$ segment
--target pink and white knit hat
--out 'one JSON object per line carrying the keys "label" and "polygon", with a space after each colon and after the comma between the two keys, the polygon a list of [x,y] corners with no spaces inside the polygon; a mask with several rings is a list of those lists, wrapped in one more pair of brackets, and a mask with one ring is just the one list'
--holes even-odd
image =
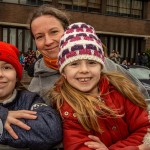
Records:
{"label": "pink and white knit hat", "polygon": [[84,59],[93,60],[98,62],[101,63],[102,67],[104,66],[104,54],[101,41],[96,34],[94,28],[91,26],[86,24],[86,23],[78,22],[80,23],[75,23],[70,25],[66,30],[60,41],[60,50],[58,56],[58,63],[60,72],[62,72],[63,68],[68,64],[74,61]]}

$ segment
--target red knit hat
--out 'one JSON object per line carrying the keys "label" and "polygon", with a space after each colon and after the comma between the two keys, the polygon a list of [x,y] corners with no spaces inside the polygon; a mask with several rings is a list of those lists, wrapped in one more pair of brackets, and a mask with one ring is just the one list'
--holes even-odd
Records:
{"label": "red knit hat", "polygon": [[15,69],[17,73],[17,75],[19,79],[20,81],[22,77],[22,65],[20,64],[19,57],[19,51],[14,45],[3,42],[0,42],[0,60],[3,61],[10,63]]}
{"label": "red knit hat", "polygon": [[19,59],[20,52],[17,47],[12,44],[9,43],[10,47],[14,50],[18,57]]}

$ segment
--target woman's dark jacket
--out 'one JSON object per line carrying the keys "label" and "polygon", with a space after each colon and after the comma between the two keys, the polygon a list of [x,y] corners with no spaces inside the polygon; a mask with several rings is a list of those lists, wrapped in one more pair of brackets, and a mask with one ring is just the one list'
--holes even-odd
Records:
{"label": "woman's dark jacket", "polygon": [[[46,105],[42,98],[41,98],[35,93],[34,93],[27,91],[19,91],[16,96],[16,97],[12,102],[5,104],[1,104],[0,109],[0,144],[3,144],[19,148],[28,148],[36,150],[47,150],[47,149],[52,147],[59,143],[62,139],[62,131],[61,124],[62,126],[61,120],[59,116],[56,111],[51,108],[50,106]],[[5,130],[4,125],[7,117],[8,111],[12,111],[10,110],[32,110],[37,111],[37,119],[35,120],[19,119],[22,121],[26,124],[30,126],[31,128],[29,131],[22,129],[17,126],[13,125],[11,125],[14,130],[17,134],[19,138],[19,139],[16,140],[11,137],[9,133]]]}

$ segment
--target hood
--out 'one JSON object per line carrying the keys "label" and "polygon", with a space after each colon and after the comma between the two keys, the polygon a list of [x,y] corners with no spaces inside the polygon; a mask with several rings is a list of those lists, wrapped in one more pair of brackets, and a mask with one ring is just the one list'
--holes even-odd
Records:
{"label": "hood", "polygon": [[34,69],[34,76],[37,77],[38,76],[45,77],[57,74],[59,74],[59,71],[57,70],[52,69],[47,67],[44,62],[43,58],[39,59],[35,64]]}

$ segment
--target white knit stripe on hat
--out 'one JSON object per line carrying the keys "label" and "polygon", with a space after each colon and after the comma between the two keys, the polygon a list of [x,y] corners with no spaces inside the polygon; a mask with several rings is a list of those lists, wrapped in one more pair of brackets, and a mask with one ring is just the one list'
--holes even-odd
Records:
{"label": "white knit stripe on hat", "polygon": [[84,55],[77,55],[73,57],[69,58],[66,58],[64,63],[61,64],[59,69],[61,73],[62,71],[62,70],[65,66],[74,61],[79,60],[83,60],[84,59],[89,60],[93,60],[100,63],[100,65],[101,63],[103,67],[104,65],[104,61],[98,57],[93,55],[90,56],[86,54],[82,54]]}

